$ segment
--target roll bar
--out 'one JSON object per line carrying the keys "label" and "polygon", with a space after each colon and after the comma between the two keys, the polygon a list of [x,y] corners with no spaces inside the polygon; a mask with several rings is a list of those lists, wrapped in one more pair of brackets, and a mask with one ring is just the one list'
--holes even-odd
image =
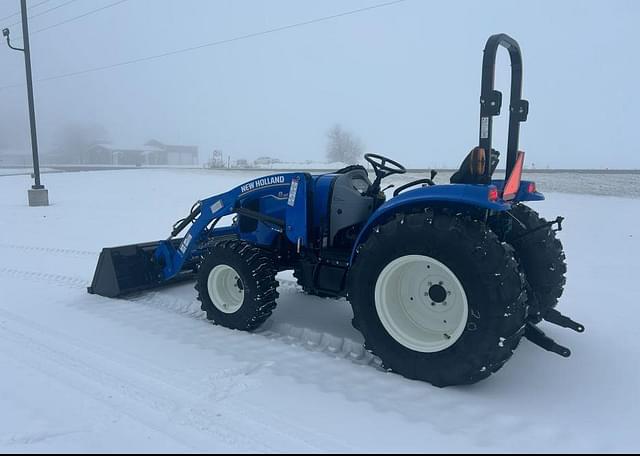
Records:
{"label": "roll bar", "polygon": [[[482,75],[479,148],[482,148],[490,154],[492,150],[492,137],[493,117],[500,115],[502,103],[502,93],[494,89],[495,77],[495,67],[498,48],[502,46],[508,50],[511,61],[511,79],[510,112],[507,154],[507,179],[515,166],[518,150],[520,123],[527,120],[529,108],[529,101],[522,99],[522,84],[523,70],[521,50],[516,40],[505,34],[498,34],[490,37],[487,42],[484,51]],[[491,166],[485,166],[485,178],[489,181],[491,173]],[[490,155],[486,163],[491,163]]]}

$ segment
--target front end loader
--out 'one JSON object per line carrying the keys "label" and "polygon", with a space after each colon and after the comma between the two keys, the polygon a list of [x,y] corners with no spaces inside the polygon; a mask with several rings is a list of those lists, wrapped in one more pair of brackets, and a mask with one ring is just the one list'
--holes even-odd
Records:
{"label": "front end loader", "polygon": [[[521,97],[522,59],[519,44],[507,35],[493,35],[486,44],[483,62],[479,142],[447,184],[435,184],[436,174],[399,186],[389,199],[382,188],[384,178],[407,171],[400,163],[381,155],[365,154],[376,176],[372,181],[365,167],[356,165],[318,176],[303,172],[282,173],[254,179],[228,191],[196,202],[188,216],[176,222],[168,240],[103,249],[89,292],[108,297],[120,297],[184,280],[194,280],[202,308],[213,323],[246,332],[256,329],[272,314],[278,299],[276,273],[291,269],[305,293],[328,297],[346,297],[354,310],[353,326],[364,335],[366,348],[376,354],[390,371],[440,386],[476,383],[500,369],[510,358],[523,337],[549,351],[568,358],[570,351],[546,336],[539,326],[542,320],[582,332],[584,327],[555,310],[565,285],[566,266],[563,248],[556,232],[561,230],[563,218],[548,222],[529,207],[529,203],[545,199],[532,182],[522,180],[525,154],[518,150],[520,124],[528,119],[529,103]],[[494,178],[500,154],[492,148],[492,122],[502,108],[502,94],[494,88],[495,59],[500,46],[508,50],[512,66],[509,130],[505,179]],[[234,216],[231,226],[216,226],[226,216]]]}

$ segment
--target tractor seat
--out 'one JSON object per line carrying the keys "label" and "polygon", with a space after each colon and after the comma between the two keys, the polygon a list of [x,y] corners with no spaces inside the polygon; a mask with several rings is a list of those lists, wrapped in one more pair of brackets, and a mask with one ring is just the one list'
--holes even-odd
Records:
{"label": "tractor seat", "polygon": [[450,184],[488,184],[499,162],[500,153],[496,149],[491,149],[490,165],[491,167],[489,177],[485,176],[485,169],[487,160],[484,149],[476,146],[464,159],[459,169],[452,176],[450,180]]}

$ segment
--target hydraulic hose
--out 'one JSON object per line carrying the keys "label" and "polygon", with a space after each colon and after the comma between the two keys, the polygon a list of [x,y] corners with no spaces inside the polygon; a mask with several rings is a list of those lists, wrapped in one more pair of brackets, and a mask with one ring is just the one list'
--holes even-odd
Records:
{"label": "hydraulic hose", "polygon": [[173,229],[171,233],[172,238],[176,236],[186,227],[201,213],[200,202],[196,202],[192,207],[190,214],[185,218],[180,220],[174,224]]}

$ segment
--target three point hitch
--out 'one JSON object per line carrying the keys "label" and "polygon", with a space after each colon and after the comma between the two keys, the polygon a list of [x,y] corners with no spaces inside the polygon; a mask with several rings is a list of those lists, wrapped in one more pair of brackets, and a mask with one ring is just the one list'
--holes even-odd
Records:
{"label": "three point hitch", "polygon": [[[567,348],[557,343],[534,324],[530,322],[526,324],[525,332],[525,336],[528,340],[537,345],[545,350],[555,353],[566,358],[571,357],[571,351]],[[562,327],[571,329],[579,333],[583,333],[585,329],[584,325],[578,323],[563,315],[555,309],[552,309],[546,313],[543,319],[548,322]]]}

